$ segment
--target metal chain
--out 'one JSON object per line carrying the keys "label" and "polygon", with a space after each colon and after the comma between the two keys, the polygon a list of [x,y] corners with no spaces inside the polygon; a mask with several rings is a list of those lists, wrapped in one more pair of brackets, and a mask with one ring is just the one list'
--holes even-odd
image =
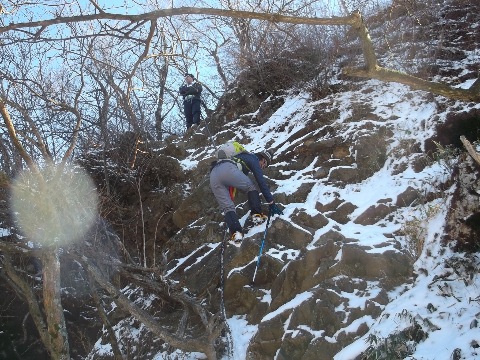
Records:
{"label": "metal chain", "polygon": [[228,324],[227,319],[225,307],[224,293],[225,281],[225,261],[224,257],[225,257],[226,242],[228,231],[228,227],[225,231],[224,236],[221,247],[221,254],[220,258],[221,268],[220,279],[221,277],[220,284],[220,289],[221,299],[220,304],[222,317],[225,324],[226,335],[227,353],[228,358],[233,358],[233,341],[232,337],[231,330]]}

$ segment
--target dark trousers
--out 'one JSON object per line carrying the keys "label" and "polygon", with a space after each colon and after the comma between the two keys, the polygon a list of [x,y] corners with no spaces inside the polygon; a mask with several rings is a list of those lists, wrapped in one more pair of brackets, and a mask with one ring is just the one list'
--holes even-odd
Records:
{"label": "dark trousers", "polygon": [[186,125],[187,129],[189,128],[194,124],[200,125],[200,121],[201,105],[200,99],[188,99],[184,101],[184,114],[186,118]]}

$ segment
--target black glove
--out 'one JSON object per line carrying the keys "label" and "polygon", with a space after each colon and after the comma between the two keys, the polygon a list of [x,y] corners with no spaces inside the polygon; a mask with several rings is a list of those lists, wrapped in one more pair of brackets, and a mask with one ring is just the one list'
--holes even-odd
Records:
{"label": "black glove", "polygon": [[281,215],[283,215],[283,211],[279,206],[274,203],[273,203],[269,205],[269,212],[270,216],[272,216],[276,214]]}

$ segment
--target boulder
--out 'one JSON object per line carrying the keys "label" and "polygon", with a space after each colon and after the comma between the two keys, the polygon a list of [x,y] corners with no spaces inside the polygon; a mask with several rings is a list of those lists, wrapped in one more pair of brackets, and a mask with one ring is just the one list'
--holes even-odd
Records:
{"label": "boulder", "polygon": [[352,152],[356,154],[355,158],[358,170],[359,178],[360,181],[364,180],[371,176],[376,172],[383,167],[387,158],[387,139],[391,132],[390,130],[383,126],[378,127],[372,123],[367,123],[362,126],[368,130],[368,134],[362,136],[355,141]]}
{"label": "boulder", "polygon": [[275,278],[272,284],[271,291],[272,302],[269,309],[275,309],[294,298],[296,294],[307,290],[323,281],[327,277],[331,275],[327,270],[335,263],[334,258],[337,253],[338,249],[331,240],[325,244],[307,252],[299,259],[290,261],[288,266]]}
{"label": "boulder", "polygon": [[314,337],[310,332],[301,329],[291,332],[287,333],[282,339],[281,346],[276,355],[275,359],[282,360],[302,359],[305,352],[309,344]]}
{"label": "boulder", "polygon": [[360,174],[358,169],[354,167],[338,167],[331,169],[328,179],[328,180],[332,182],[355,183],[359,182],[364,179],[360,178]]}
{"label": "boulder", "polygon": [[358,246],[351,244],[343,245],[342,252],[342,257],[339,266],[343,268],[351,276],[369,280],[387,279],[391,286],[395,284],[403,283],[413,275],[413,271],[410,258],[406,255],[396,251],[389,250],[382,253],[370,253]]}
{"label": "boulder", "polygon": [[317,214],[313,216],[309,215],[305,211],[301,210],[294,213],[291,217],[292,220],[308,230],[312,233],[316,230],[321,228],[328,224],[328,220],[325,216],[321,214]]}
{"label": "boulder", "polygon": [[[275,243],[293,249],[300,249],[304,248],[311,242],[313,238],[312,233],[305,229],[293,226],[291,223],[280,218],[274,220],[272,225],[268,231],[268,240],[271,241],[275,238]],[[325,218],[321,217],[322,221]]]}
{"label": "boulder", "polygon": [[354,223],[362,225],[372,225],[376,223],[385,217],[396,209],[397,207],[381,203],[383,204],[379,204],[373,205],[368,208],[354,220]]}
{"label": "boulder", "polygon": [[275,358],[275,355],[280,347],[282,342],[282,338],[284,334],[284,324],[287,320],[292,310],[288,310],[268,320],[261,322],[258,327],[258,331],[252,339],[248,348],[247,359],[262,360],[270,360]]}
{"label": "boulder", "polygon": [[332,343],[327,341],[323,338],[315,338],[309,345],[302,358],[302,360],[332,360],[337,352],[341,350],[342,345],[338,343]]}
{"label": "boulder", "polygon": [[334,211],[328,214],[326,214],[327,217],[341,224],[345,224],[349,222],[351,220],[350,218],[350,214],[354,212],[357,208],[358,207],[349,202],[344,202]]}
{"label": "boulder", "polygon": [[395,204],[395,206],[400,207],[405,207],[409,206],[416,200],[420,197],[419,191],[408,185],[407,189],[398,195]]}

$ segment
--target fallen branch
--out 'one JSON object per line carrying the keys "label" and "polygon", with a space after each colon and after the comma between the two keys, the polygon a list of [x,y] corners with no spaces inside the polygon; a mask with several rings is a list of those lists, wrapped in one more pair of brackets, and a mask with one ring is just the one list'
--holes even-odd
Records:
{"label": "fallen branch", "polygon": [[170,330],[160,325],[154,317],[146,311],[142,309],[134,303],[126,296],[106,279],[98,268],[88,259],[82,255],[79,259],[97,284],[112,296],[116,304],[136,318],[140,321],[152,332],[159,338],[175,348],[188,352],[203,352],[211,360],[215,360],[216,356],[214,344],[215,339],[221,334],[222,325],[214,315],[206,325],[205,333],[201,336],[195,338],[184,336],[180,336],[177,334],[172,334]]}
{"label": "fallen branch", "polygon": [[461,138],[460,139],[470,156],[480,165],[480,154],[475,151],[475,150],[469,141],[463,135],[459,137]]}

